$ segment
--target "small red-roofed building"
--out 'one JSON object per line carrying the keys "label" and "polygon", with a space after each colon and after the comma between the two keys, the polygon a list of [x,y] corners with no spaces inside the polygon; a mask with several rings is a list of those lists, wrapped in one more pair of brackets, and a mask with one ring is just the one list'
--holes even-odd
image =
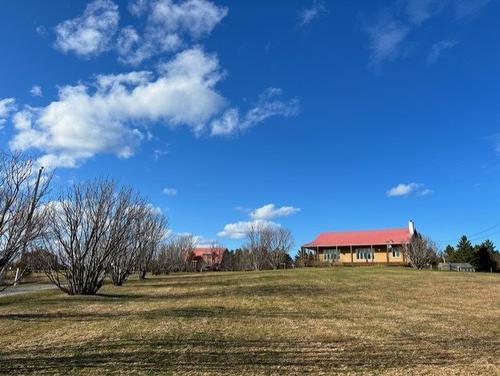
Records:
{"label": "small red-roofed building", "polygon": [[219,269],[221,263],[225,252],[225,248],[221,247],[196,247],[193,252],[193,259],[197,265],[197,269],[206,269],[215,270]]}
{"label": "small red-roofed building", "polygon": [[353,265],[384,264],[403,265],[407,263],[404,251],[415,233],[415,226],[413,221],[410,221],[407,227],[386,229],[370,230],[344,231],[324,232],[319,234],[313,241],[303,245],[300,250],[303,252],[309,250],[314,252],[316,259],[319,263],[324,263]]}

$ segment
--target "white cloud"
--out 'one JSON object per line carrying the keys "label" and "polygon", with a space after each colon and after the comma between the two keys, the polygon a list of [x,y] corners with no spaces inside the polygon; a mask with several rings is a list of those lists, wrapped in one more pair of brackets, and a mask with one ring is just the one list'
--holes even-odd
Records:
{"label": "white cloud", "polygon": [[426,62],[430,65],[434,64],[441,56],[443,52],[454,47],[458,44],[458,41],[454,40],[443,40],[441,41],[436,43],[432,46],[431,51]]}
{"label": "white cloud", "polygon": [[82,161],[99,153],[112,153],[124,158],[130,157],[144,136],[138,127],[143,122],[161,122],[173,126],[187,125],[197,132],[201,131],[208,120],[222,109],[226,100],[216,92],[214,87],[221,76],[217,58],[213,55],[208,55],[196,48],[181,53],[164,65],[156,77],[150,72],[131,72],[127,74],[98,76],[92,90],[88,85],[65,86],[60,88],[58,100],[54,101],[45,107],[34,109],[27,109],[17,113],[14,118],[14,124],[17,132],[10,142],[10,147],[15,150],[37,149],[44,154],[39,161],[49,167],[76,167]]}
{"label": "white cloud", "polygon": [[262,220],[260,219],[249,221],[242,221],[234,223],[230,223],[225,225],[223,231],[220,231],[217,235],[221,237],[228,237],[232,239],[243,239],[251,228],[255,228],[261,226],[275,226],[279,227],[280,225],[271,221]]}
{"label": "white cloud", "polygon": [[168,149],[155,149],[153,152],[153,158],[156,162],[157,161],[163,156],[168,154],[169,153]]}
{"label": "white cloud", "polygon": [[5,123],[7,118],[9,117],[12,112],[16,110],[16,106],[15,99],[13,98],[3,98],[5,99],[0,99],[0,128],[2,128]]}
{"label": "white cloud", "polygon": [[211,131],[212,135],[227,135],[232,134],[238,131],[240,127],[240,122],[238,109],[232,108],[223,113],[221,117],[212,121],[211,127]]}
{"label": "white cloud", "polygon": [[259,97],[257,104],[252,108],[241,118],[237,108],[231,108],[225,111],[221,117],[212,121],[211,128],[212,135],[230,135],[249,128],[260,123],[269,118],[275,116],[281,116],[288,117],[297,115],[299,111],[299,101],[295,99],[284,101],[279,98],[282,96],[282,90],[277,88],[267,88]]}
{"label": "white cloud", "polygon": [[35,30],[41,37],[45,37],[47,34],[47,30],[45,26],[44,25],[40,25],[36,27]]}
{"label": "white cloud", "polygon": [[317,1],[315,0],[311,6],[311,7],[303,9],[298,12],[299,25],[306,26],[316,19],[322,15],[327,13],[327,9],[325,4],[321,1]]}
{"label": "white cloud", "polygon": [[262,220],[272,219],[277,217],[288,216],[296,213],[301,210],[292,206],[277,207],[273,204],[268,204],[261,207],[251,211],[250,216],[252,219],[257,220],[261,219]]}
{"label": "white cloud", "polygon": [[400,183],[386,192],[387,197],[408,196],[413,195],[420,196],[424,196],[433,193],[433,191],[427,188],[423,184],[417,183],[407,183],[409,184]]}
{"label": "white cloud", "polygon": [[123,28],[120,32],[117,44],[121,60],[126,63],[136,65],[147,59],[165,52],[172,52],[184,46],[186,40],[196,41],[205,36],[210,34],[217,24],[227,15],[228,11],[227,7],[220,7],[207,0],[188,0],[177,3],[171,0],[137,0],[128,6],[132,14],[138,17],[146,16],[146,24],[143,31],[139,32],[131,26]]}
{"label": "white cloud", "polygon": [[428,195],[434,193],[434,191],[430,189],[426,188],[423,188],[423,189],[417,192],[418,197],[419,196],[423,196]]}
{"label": "white cloud", "polygon": [[177,195],[177,190],[173,188],[168,187],[164,187],[166,188],[163,188],[162,193],[169,196],[173,196]]}
{"label": "white cloud", "polygon": [[250,229],[261,226],[281,226],[281,225],[269,220],[274,218],[288,216],[297,213],[301,209],[290,206],[277,207],[273,204],[268,204],[258,208],[251,210],[239,207],[235,208],[239,211],[249,212],[250,220],[226,224],[223,230],[216,234],[221,237],[228,237],[234,239],[240,239],[244,238]]}
{"label": "white cloud", "polygon": [[43,96],[42,88],[40,86],[36,85],[31,88],[30,93],[32,96],[36,96],[41,97]]}
{"label": "white cloud", "polygon": [[415,183],[405,184],[401,183],[387,191],[387,195],[391,197],[394,196],[404,196],[408,195],[414,191],[418,186],[419,185]]}
{"label": "white cloud", "polygon": [[95,0],[86,6],[85,10],[83,15],[73,19],[65,21],[57,25],[55,29],[57,36],[55,44],[57,48],[64,52],[73,52],[82,57],[97,55],[111,48],[112,39],[118,28],[119,17],[118,6],[110,0]]}

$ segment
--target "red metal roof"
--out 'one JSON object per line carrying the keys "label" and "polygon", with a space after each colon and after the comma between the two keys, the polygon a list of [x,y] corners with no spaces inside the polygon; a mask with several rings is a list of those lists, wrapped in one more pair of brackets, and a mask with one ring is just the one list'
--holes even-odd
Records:
{"label": "red metal roof", "polygon": [[394,229],[368,230],[356,231],[330,232],[326,232],[320,233],[314,241],[303,245],[303,247],[334,246],[361,245],[378,245],[390,243],[397,244],[401,244],[409,241],[410,237],[410,233],[408,228],[396,228]]}
{"label": "red metal roof", "polygon": [[199,247],[195,248],[194,253],[195,257],[202,257],[205,255],[211,255],[213,258],[213,262],[216,263],[221,263],[225,249],[226,248],[218,247]]}

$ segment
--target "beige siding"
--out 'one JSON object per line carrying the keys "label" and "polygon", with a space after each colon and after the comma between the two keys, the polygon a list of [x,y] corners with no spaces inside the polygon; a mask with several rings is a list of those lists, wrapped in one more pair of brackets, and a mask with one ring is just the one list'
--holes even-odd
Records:
{"label": "beige siding", "polygon": [[[320,248],[318,252],[318,262],[327,264],[330,263],[350,264],[350,263],[363,265],[368,264],[395,263],[404,263],[403,249],[400,249],[399,256],[393,256],[393,253],[391,249],[388,250],[386,245],[368,245],[364,246],[352,246],[352,259],[351,256],[351,247],[347,246],[342,246],[338,247],[339,253],[339,259],[335,261],[326,259],[325,256],[324,248]],[[361,248],[373,249],[373,259],[356,259],[356,249]],[[332,247],[328,249],[336,249]]]}

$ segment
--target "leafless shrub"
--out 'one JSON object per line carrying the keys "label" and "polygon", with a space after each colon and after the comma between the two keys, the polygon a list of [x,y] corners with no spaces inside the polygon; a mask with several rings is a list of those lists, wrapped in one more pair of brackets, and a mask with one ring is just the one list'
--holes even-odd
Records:
{"label": "leafless shrub", "polygon": [[49,213],[47,217],[48,231],[45,237],[45,248],[50,251],[52,257],[46,258],[45,271],[52,282],[63,291],[69,294],[95,294],[103,284],[107,268],[112,257],[120,247],[127,243],[127,239],[132,225],[132,217],[129,213],[135,198],[130,189],[122,188],[117,192],[114,183],[106,180],[96,180],[91,182],[72,186],[66,193],[61,195],[58,201],[51,203]]}
{"label": "leafless shrub", "polygon": [[415,234],[412,238],[409,243],[405,248],[405,252],[408,260],[411,266],[417,269],[422,269],[429,266],[436,257],[437,253],[437,246],[431,239],[420,234]]}
{"label": "leafless shrub", "polygon": [[42,168],[36,174],[33,161],[20,155],[1,153],[0,158],[0,282],[13,261],[40,239],[45,227],[45,215],[42,203],[49,189],[50,177],[42,176]]}

